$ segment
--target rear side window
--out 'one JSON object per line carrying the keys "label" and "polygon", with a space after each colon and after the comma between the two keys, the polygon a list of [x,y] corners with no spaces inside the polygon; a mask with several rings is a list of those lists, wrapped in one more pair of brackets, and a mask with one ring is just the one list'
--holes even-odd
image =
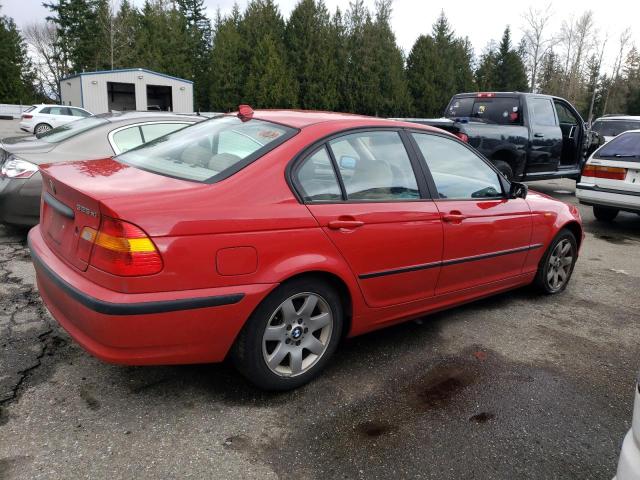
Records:
{"label": "rear side window", "polygon": [[627,161],[640,161],[640,133],[626,133],[615,138],[600,148],[595,156],[597,158],[603,158],[614,159],[618,158]]}
{"label": "rear side window", "polygon": [[50,114],[51,112],[51,108],[49,107],[45,107],[41,109],[39,113],[44,114]]}
{"label": "rear side window", "polygon": [[137,148],[116,157],[119,161],[154,173],[187,180],[211,183],[231,175],[287,140],[297,133],[295,129],[266,121],[255,119],[244,122],[235,116],[224,116],[211,119],[158,138]]}
{"label": "rear side window", "polygon": [[340,187],[330,158],[324,146],[305,159],[296,170],[295,177],[296,181],[300,188],[304,201],[336,201],[342,199]]}
{"label": "rear side window", "polygon": [[134,126],[129,128],[123,129],[116,132],[112,136],[117,152],[124,152],[140,145],[144,142],[143,141],[140,130],[139,126]]}
{"label": "rear side window", "polygon": [[532,115],[534,124],[540,126],[557,126],[553,104],[550,99],[538,98],[531,99],[529,104],[532,110]]}
{"label": "rear side window", "polygon": [[477,155],[473,151],[454,140],[436,135],[414,133],[413,135],[420,151],[425,159],[436,186],[440,199],[472,199],[495,198],[502,196],[502,187],[497,173],[490,167]]}
{"label": "rear side window", "polygon": [[357,133],[342,136],[329,142],[329,146],[334,154],[339,172],[345,187],[347,199],[352,200],[387,201],[392,200],[397,201],[418,199],[420,196],[415,175],[408,155],[400,136],[397,132],[378,131]]}
{"label": "rear side window", "polygon": [[467,118],[471,121],[493,124],[506,125],[520,125],[522,122],[519,99],[516,97],[463,97],[465,98],[453,99],[445,115],[450,118]]}

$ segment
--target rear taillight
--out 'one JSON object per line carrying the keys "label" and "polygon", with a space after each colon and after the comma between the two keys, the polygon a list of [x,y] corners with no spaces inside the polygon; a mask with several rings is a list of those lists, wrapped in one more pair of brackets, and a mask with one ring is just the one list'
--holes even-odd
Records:
{"label": "rear taillight", "polygon": [[27,114],[23,114],[21,118],[24,119],[31,119],[34,117],[31,115]]}
{"label": "rear taillight", "polygon": [[597,165],[587,164],[584,168],[582,175],[587,177],[591,177],[607,179],[618,180],[624,180],[627,172],[625,168],[601,166]]}
{"label": "rear taillight", "polygon": [[468,143],[469,139],[468,135],[464,133],[460,132],[458,132],[454,134],[457,137],[462,141],[466,143]]}
{"label": "rear taillight", "polygon": [[87,226],[82,231],[79,249],[84,251],[87,246],[93,245],[90,257],[90,264],[95,267],[106,272],[121,276],[136,276],[156,274],[162,270],[163,266],[162,259],[155,245],[142,229],[130,223],[108,217],[103,217],[98,231]]}

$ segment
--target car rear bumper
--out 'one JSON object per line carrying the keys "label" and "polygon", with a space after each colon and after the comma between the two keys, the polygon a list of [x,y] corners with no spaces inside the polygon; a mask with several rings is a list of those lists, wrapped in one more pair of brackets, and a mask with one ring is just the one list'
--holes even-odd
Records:
{"label": "car rear bumper", "polygon": [[106,289],[86,279],[82,274],[59,259],[45,243],[38,225],[30,231],[28,239],[36,274],[38,288],[45,304],[58,323],[88,352],[105,362],[133,365],[196,363],[223,361],[246,320],[257,305],[274,288],[274,284],[241,285],[243,286],[138,294],[127,294]]}
{"label": "car rear bumper", "polygon": [[616,475],[616,480],[636,480],[640,479],[640,386],[637,385],[635,391],[634,412],[633,416],[632,427],[624,438]]}
{"label": "car rear bumper", "polygon": [[640,192],[632,192],[599,187],[593,184],[580,182],[576,184],[576,196],[581,203],[588,205],[601,205],[628,211],[636,212],[640,212]]}
{"label": "car rear bumper", "polygon": [[41,181],[39,173],[37,173],[29,179],[16,179],[0,177],[0,222],[21,225],[31,226],[36,225],[39,221],[39,215],[41,191]]}
{"label": "car rear bumper", "polygon": [[33,133],[33,122],[32,120],[30,121],[20,121],[18,125],[21,130],[29,133]]}

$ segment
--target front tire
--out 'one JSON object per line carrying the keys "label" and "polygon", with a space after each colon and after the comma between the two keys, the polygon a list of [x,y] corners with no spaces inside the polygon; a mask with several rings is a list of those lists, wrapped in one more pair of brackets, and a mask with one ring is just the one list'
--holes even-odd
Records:
{"label": "front tire", "polygon": [[283,284],[271,293],[257,308],[248,320],[234,345],[232,352],[232,359],[239,372],[255,385],[265,390],[282,391],[297,388],[309,382],[322,371],[334,353],[341,336],[344,314],[339,295],[331,286],[317,279],[311,278],[301,278]]}
{"label": "front tire", "polygon": [[600,221],[606,222],[610,222],[614,220],[618,214],[620,210],[613,208],[600,206],[595,204],[593,207],[593,213],[596,219]]}
{"label": "front tire", "polygon": [[577,242],[575,236],[569,230],[563,229],[557,235],[545,253],[540,263],[534,283],[540,290],[547,294],[554,294],[562,292],[567,286],[571,277],[577,258]]}

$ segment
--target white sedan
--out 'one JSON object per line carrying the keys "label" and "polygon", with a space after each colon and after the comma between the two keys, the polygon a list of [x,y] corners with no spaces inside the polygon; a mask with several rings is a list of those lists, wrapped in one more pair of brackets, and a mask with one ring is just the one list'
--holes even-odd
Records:
{"label": "white sedan", "polygon": [[29,133],[38,134],[46,132],[57,127],[82,118],[85,118],[92,115],[89,111],[77,107],[53,105],[43,105],[33,105],[22,114],[19,126],[20,129]]}
{"label": "white sedan", "polygon": [[612,221],[621,210],[640,214],[640,130],[633,130],[622,133],[596,150],[590,157],[584,167],[580,180],[576,186],[576,195],[580,203],[593,206],[594,217],[602,221]]}
{"label": "white sedan", "polygon": [[632,426],[624,439],[616,476],[614,480],[640,480],[640,377],[635,388],[635,399]]}

